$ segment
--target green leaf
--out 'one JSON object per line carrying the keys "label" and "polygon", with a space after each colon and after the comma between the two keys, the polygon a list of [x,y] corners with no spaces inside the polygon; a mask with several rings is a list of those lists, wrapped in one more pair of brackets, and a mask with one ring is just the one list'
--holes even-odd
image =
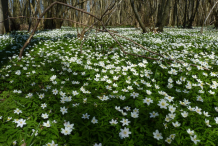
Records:
{"label": "green leaf", "polygon": [[0,143],[2,143],[6,141],[7,139],[7,137],[3,135],[0,137]]}
{"label": "green leaf", "polygon": [[40,121],[37,127],[33,133],[30,139],[27,143],[27,145],[30,145],[33,140],[33,139],[35,136],[35,134],[38,129],[41,122]]}
{"label": "green leaf", "polygon": [[56,125],[52,126],[50,130],[52,134],[53,132],[59,139],[59,132],[56,126],[54,126]]}
{"label": "green leaf", "polygon": [[207,140],[206,144],[209,143],[214,146],[217,146],[211,141]]}
{"label": "green leaf", "polygon": [[128,142],[128,146],[134,146],[134,140],[132,139]]}
{"label": "green leaf", "polygon": [[26,143],[27,132],[28,128],[26,126],[25,129],[25,135],[24,140]]}
{"label": "green leaf", "polygon": [[177,142],[177,144],[180,144],[180,138],[178,137],[175,138]]}
{"label": "green leaf", "polygon": [[158,70],[157,71],[158,67],[157,65],[155,72],[154,79],[156,79],[158,75],[157,76],[158,72],[157,74]]}

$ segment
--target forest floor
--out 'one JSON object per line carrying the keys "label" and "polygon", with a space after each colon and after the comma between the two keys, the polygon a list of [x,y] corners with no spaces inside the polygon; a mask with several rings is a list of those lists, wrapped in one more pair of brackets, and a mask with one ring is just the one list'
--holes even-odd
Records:
{"label": "forest floor", "polygon": [[[0,146],[28,144],[36,146],[57,144],[70,146],[75,145],[85,146],[92,145],[114,146],[119,145],[123,146],[182,145],[216,145],[218,141],[217,127],[218,121],[218,101],[217,97],[218,77],[218,31],[208,28],[202,35],[199,28],[189,29],[165,28],[163,33],[149,33],[143,34],[134,28],[110,28],[120,35],[131,39],[144,47],[144,49],[123,38],[116,37],[123,47],[123,51],[114,39],[107,33],[96,33],[92,30],[82,48],[82,55],[80,51],[81,40],[77,39],[76,29],[70,28],[64,28],[60,30],[44,31],[37,32],[29,45],[25,50],[22,60],[18,62],[19,51],[28,38],[29,34],[23,30],[12,34],[0,36],[0,132]],[[125,55],[124,51],[135,55]]]}

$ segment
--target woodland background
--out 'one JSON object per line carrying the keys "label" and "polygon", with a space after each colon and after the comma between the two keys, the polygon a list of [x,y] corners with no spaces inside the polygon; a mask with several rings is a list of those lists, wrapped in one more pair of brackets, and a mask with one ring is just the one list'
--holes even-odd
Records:
{"label": "woodland background", "polygon": [[[116,9],[111,17],[109,15],[104,18],[103,21],[105,23],[109,16],[110,18],[106,25],[109,26],[130,26],[139,28],[142,28],[143,32],[153,31],[155,27],[159,31],[163,31],[163,26],[186,28],[191,28],[194,26],[202,26],[212,7],[216,4],[216,0],[121,0],[117,5]],[[31,31],[36,23],[37,19],[50,4],[56,1],[60,1],[84,10],[93,14],[98,17],[100,17],[104,11],[108,8],[109,4],[116,0],[0,0],[0,23],[0,35],[11,31],[22,30],[26,30]],[[68,8],[62,5],[56,5],[46,13],[43,18],[52,18],[54,19],[43,19],[40,23],[38,29],[59,29],[63,26],[80,27],[85,27],[81,25],[74,22],[84,23],[85,24],[90,25],[94,23],[94,18],[88,15],[73,9]],[[215,6],[207,20],[206,25],[213,25],[217,30],[218,26],[218,6]],[[63,20],[55,19],[55,18],[61,18],[76,21],[75,22]],[[100,26],[100,23],[96,23],[96,27]]]}

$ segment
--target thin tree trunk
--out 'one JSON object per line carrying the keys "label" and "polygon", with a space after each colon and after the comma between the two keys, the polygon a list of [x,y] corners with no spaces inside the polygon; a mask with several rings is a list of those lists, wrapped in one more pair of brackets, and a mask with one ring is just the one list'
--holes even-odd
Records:
{"label": "thin tree trunk", "polygon": [[[192,23],[193,23],[196,14],[198,10],[199,4],[201,2],[199,0],[196,0],[196,4],[195,4],[195,7],[193,6],[192,10],[193,9],[190,19],[189,19],[188,28],[192,28]],[[194,9],[195,8],[195,9]]]}
{"label": "thin tree trunk", "polygon": [[162,32],[163,32],[163,28],[166,24],[166,22],[169,16],[168,16],[170,9],[171,5],[170,1],[172,0],[167,0],[165,3],[165,0],[162,0],[162,2],[163,3],[159,4],[158,9],[157,20],[158,18],[157,22],[156,27],[158,27],[157,31]]}
{"label": "thin tree trunk", "polygon": [[0,23],[0,34],[4,34],[5,32],[9,32],[9,21],[5,19],[9,18],[8,17],[8,0],[0,0],[0,22],[4,22],[2,23]]}
{"label": "thin tree trunk", "polygon": [[[18,0],[14,0],[13,3],[13,17],[17,17],[20,16],[20,11],[19,13],[20,7],[20,1]],[[14,21],[12,21],[12,25],[11,29],[12,31],[15,30],[15,31],[20,29],[20,19],[18,18],[19,19],[14,19]]]}
{"label": "thin tree trunk", "polygon": [[[30,30],[32,23],[32,18],[29,18],[29,25],[28,32],[30,32]],[[29,13],[30,17],[32,16],[31,13],[32,15],[31,8],[31,4],[30,0],[29,1]],[[31,0],[33,1],[35,0]]]}
{"label": "thin tree trunk", "polygon": [[[45,20],[44,23],[44,29],[54,29],[55,28],[54,24],[54,20],[52,19],[47,19],[49,20]],[[53,10],[54,8],[53,7],[46,13],[45,18],[53,18],[51,17],[55,14],[53,14]],[[54,0],[44,0],[44,9],[46,9],[53,1]]]}
{"label": "thin tree trunk", "polygon": [[130,0],[131,6],[132,8],[138,23],[139,23],[139,24],[143,31],[143,33],[147,33],[149,31],[147,31],[145,26],[142,21],[137,11],[135,4],[134,5],[134,0]]}
{"label": "thin tree trunk", "polygon": [[185,10],[183,24],[183,28],[186,28],[186,22],[187,10],[187,0],[185,0]]}

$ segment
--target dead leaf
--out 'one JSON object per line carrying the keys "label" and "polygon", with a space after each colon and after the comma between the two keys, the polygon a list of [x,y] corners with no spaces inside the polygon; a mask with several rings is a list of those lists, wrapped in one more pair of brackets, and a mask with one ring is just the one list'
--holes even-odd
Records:
{"label": "dead leaf", "polygon": [[20,146],[26,146],[26,142],[25,144],[24,138],[22,141],[24,141],[24,143]]}
{"label": "dead leaf", "polygon": [[20,146],[26,146],[26,143],[25,143]]}

